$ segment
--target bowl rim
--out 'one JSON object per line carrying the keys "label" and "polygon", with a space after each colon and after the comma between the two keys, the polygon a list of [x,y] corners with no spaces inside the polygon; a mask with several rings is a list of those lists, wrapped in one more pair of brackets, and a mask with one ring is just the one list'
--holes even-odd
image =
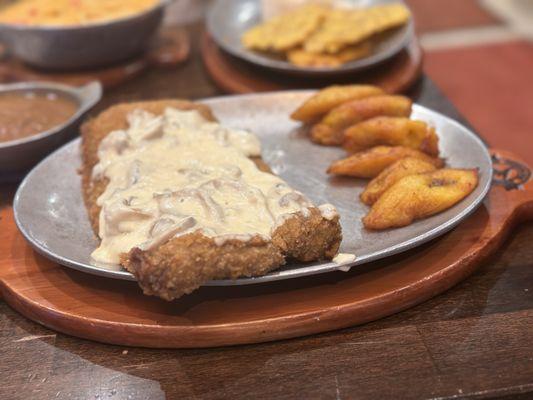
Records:
{"label": "bowl rim", "polygon": [[164,8],[175,0],[157,0],[154,5],[144,10],[118,18],[94,22],[90,22],[86,24],[66,25],[56,25],[52,24],[48,25],[34,25],[0,22],[0,29],[11,29],[17,31],[27,30],[40,31],[62,31],[60,32],[68,31],[81,30],[95,28],[100,28],[119,24],[141,18],[158,10]]}
{"label": "bowl rim", "polygon": [[40,140],[58,133],[62,131],[79,119],[91,108],[101,100],[103,90],[100,81],[91,81],[85,85],[78,87],[52,82],[25,82],[6,84],[0,84],[0,95],[4,93],[27,90],[47,90],[63,93],[75,99],[78,103],[76,112],[71,115],[66,121],[61,124],[44,131],[23,138],[0,142],[0,151]]}

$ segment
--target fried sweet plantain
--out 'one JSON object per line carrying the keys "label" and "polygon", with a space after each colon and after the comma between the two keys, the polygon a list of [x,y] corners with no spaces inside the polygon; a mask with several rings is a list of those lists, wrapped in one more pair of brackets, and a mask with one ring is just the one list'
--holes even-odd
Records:
{"label": "fried sweet plantain", "polygon": [[431,157],[424,153],[411,148],[400,146],[377,146],[367,150],[356,153],[347,158],[336,161],[332,163],[327,172],[331,174],[342,175],[363,178],[372,178],[376,176],[389,166],[399,160],[406,157],[412,157],[426,161],[438,168],[442,167],[444,163],[442,159]]}
{"label": "fried sweet plantain", "polygon": [[363,223],[366,229],[379,230],[405,226],[410,224],[415,220],[430,216],[450,208],[471,193],[478,184],[478,169],[443,169],[433,172],[408,176],[401,179],[391,187],[375,202],[370,211],[363,219]]}
{"label": "fried sweet plantain", "polygon": [[363,58],[369,55],[372,50],[372,44],[369,40],[358,44],[347,47],[335,54],[313,53],[309,52],[302,48],[298,48],[291,50],[287,53],[287,57],[288,61],[297,66],[310,67],[336,67],[348,62]]}
{"label": "fried sweet plantain", "polygon": [[314,4],[310,4],[301,7],[291,12],[273,18],[246,31],[241,38],[242,43],[246,48],[263,51],[283,52],[299,45],[318,28],[328,11],[328,8]]}
{"label": "fried sweet plantain", "polygon": [[307,100],[290,115],[292,119],[307,123],[312,122],[331,110],[333,108],[347,101],[357,99],[383,94],[383,90],[375,86],[369,85],[333,85],[319,91]]}
{"label": "fried sweet plantain", "polygon": [[344,131],[344,138],[343,147],[349,152],[358,152],[379,145],[404,146],[419,150],[433,156],[438,156],[438,138],[434,129],[424,122],[401,117],[375,117],[352,126]]}
{"label": "fried sweet plantain", "polygon": [[350,101],[334,108],[317,124],[312,127],[311,132],[311,137],[314,142],[325,145],[338,145],[342,144],[344,137],[343,130],[350,126],[365,120],[380,116],[403,117],[407,117],[411,114],[412,101],[408,98],[404,96],[386,95],[379,95]]}
{"label": "fried sweet plantain", "polygon": [[407,157],[397,161],[385,169],[376,177],[370,181],[364,191],[361,193],[360,198],[365,205],[373,205],[385,191],[405,176],[435,171],[438,168],[432,163],[422,159],[411,157]]}

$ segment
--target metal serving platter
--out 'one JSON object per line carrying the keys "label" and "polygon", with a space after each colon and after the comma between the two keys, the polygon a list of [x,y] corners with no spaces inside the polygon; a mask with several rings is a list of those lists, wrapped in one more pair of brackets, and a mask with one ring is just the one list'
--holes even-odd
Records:
{"label": "metal serving platter", "polygon": [[[211,281],[207,285],[215,286],[259,283],[301,277],[359,266],[410,249],[449,231],[478,207],[489,190],[492,177],[492,165],[488,151],[480,139],[472,132],[453,120],[419,105],[414,106],[412,117],[435,125],[440,138],[441,155],[445,157],[449,165],[459,168],[479,168],[480,184],[466,199],[446,211],[403,228],[379,232],[371,232],[364,229],[360,220],[369,209],[357,199],[367,181],[351,178],[330,178],[325,172],[330,162],[345,155],[343,149],[314,145],[306,136],[299,124],[289,119],[289,114],[310,95],[312,91],[292,91],[220,97],[204,100],[224,125],[247,129],[256,133],[262,142],[264,160],[292,186],[306,194],[316,204],[333,203],[340,213],[343,233],[341,252],[355,254],[357,258],[352,263],[338,264],[333,262],[293,263],[261,277]],[[80,167],[79,143],[78,139],[67,144],[46,158],[29,173],[18,189],[14,202],[14,213],[17,226],[28,241],[39,253],[65,266],[93,274],[127,280],[135,280],[133,276],[118,266],[113,269],[91,265],[90,255],[99,243],[92,231],[82,199],[80,178],[76,170]]]}
{"label": "metal serving platter", "polygon": [[[217,0],[210,8],[207,15],[207,28],[212,37],[221,48],[232,55],[246,61],[262,67],[294,75],[317,76],[335,75],[360,71],[379,64],[392,57],[404,48],[414,36],[414,24],[412,19],[404,26],[387,33],[378,41],[371,55],[367,57],[347,63],[335,68],[327,67],[320,68],[295,66],[281,58],[277,58],[244,48],[241,42],[241,37],[244,32],[261,22],[261,0]],[[354,6],[364,7],[401,1],[402,0],[350,0]]]}

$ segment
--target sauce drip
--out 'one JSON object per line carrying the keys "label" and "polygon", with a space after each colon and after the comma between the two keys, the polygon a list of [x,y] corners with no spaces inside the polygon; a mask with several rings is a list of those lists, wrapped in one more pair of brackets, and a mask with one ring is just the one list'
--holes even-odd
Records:
{"label": "sauce drip", "polygon": [[0,94],[0,142],[5,142],[25,138],[48,130],[64,123],[77,111],[78,107],[74,101],[52,92],[47,92],[15,91]]}

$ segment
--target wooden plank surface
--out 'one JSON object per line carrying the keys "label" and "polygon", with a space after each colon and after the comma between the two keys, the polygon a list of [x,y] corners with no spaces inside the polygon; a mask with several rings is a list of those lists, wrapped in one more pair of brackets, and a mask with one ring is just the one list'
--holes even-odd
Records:
{"label": "wooden plank surface", "polygon": [[[469,276],[498,249],[516,222],[533,219],[533,184],[528,182],[523,184],[523,190],[512,190],[496,182],[481,207],[451,232],[436,240],[400,255],[369,264],[349,272],[339,272],[263,285],[220,288],[202,288],[189,295],[171,303],[143,295],[135,283],[97,277],[62,267],[39,256],[18,233],[10,207],[0,210],[4,228],[0,233],[0,254],[6,254],[0,261],[0,289],[5,301],[21,314],[50,328],[74,336],[111,344],[159,348],[195,348],[257,343],[305,336],[358,325],[394,314],[440,294]],[[493,158],[499,160],[495,170],[507,170],[513,155],[493,150]]]}
{"label": "wooden plank surface", "polygon": [[[0,300],[0,399],[136,399],[191,398],[204,399],[237,398],[375,399],[486,398],[527,399],[533,396],[533,223],[527,223],[517,230],[498,254],[470,278],[444,294],[414,308],[382,320],[337,332],[267,344],[205,350],[153,350],[104,345],[55,333],[20,316]],[[177,69],[147,72],[144,76],[110,92],[100,107],[119,101],[147,98],[178,97],[198,98],[217,94],[217,90],[206,77],[194,47],[192,60]],[[418,102],[460,119],[455,110],[426,78],[413,93]],[[8,201],[13,187],[2,186],[0,205]]]}

